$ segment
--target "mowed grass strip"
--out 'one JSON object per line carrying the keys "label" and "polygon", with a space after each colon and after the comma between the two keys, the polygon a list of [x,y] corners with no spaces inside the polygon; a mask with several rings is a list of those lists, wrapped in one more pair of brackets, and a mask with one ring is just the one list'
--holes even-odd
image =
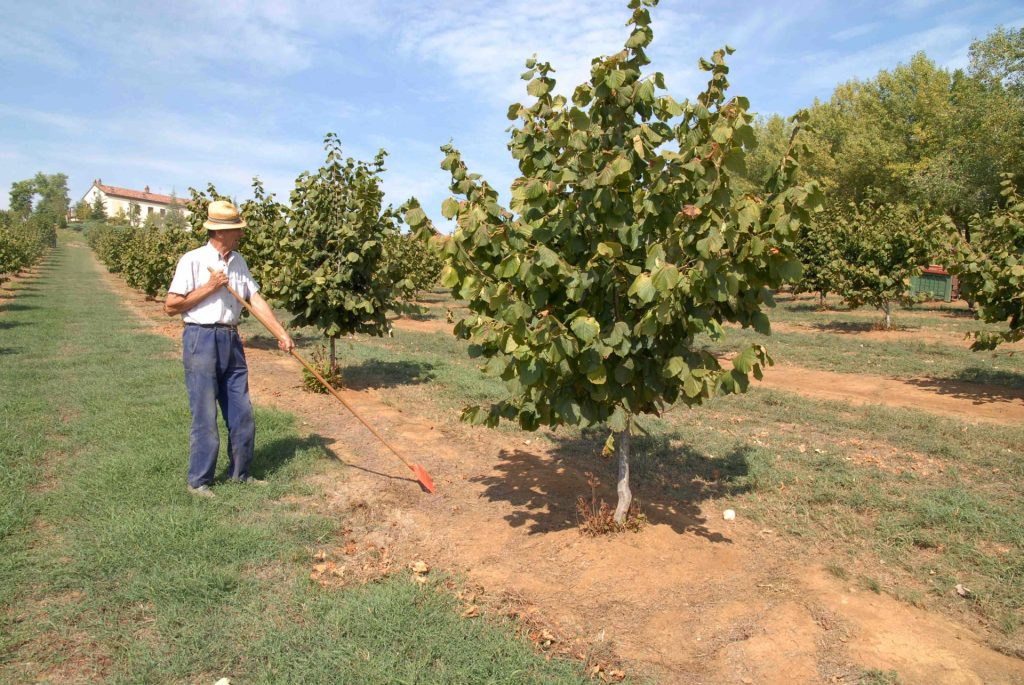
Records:
{"label": "mowed grass strip", "polygon": [[[631,471],[651,520],[658,521],[658,510],[693,511],[693,506],[710,499],[722,508],[729,506],[798,542],[832,549],[832,562],[853,576],[865,575],[867,587],[877,587],[913,603],[940,604],[951,610],[968,609],[1018,644],[1024,636],[1024,540],[1024,462],[1020,458],[1024,427],[977,424],[917,411],[880,406],[853,406],[757,388],[756,383],[747,395],[718,398],[698,409],[674,408],[661,417],[644,417],[641,422],[651,435],[635,438]],[[397,330],[393,338],[356,337],[338,344],[343,377],[351,387],[386,387],[382,400],[416,410],[441,424],[454,425],[463,405],[496,401],[506,395],[501,381],[481,374],[478,361],[468,358],[465,344],[449,334]],[[501,428],[515,445],[527,439],[546,443],[555,456],[597,473],[606,486],[605,497],[614,500],[615,463],[599,457],[606,431],[562,429],[529,435],[506,423]],[[954,590],[958,583],[971,589],[971,597],[962,599]],[[317,339],[308,333],[304,341],[310,345]]]}
{"label": "mowed grass strip", "polygon": [[143,332],[103,287],[80,238],[63,234],[60,247],[34,282],[0,310],[0,346],[4,371],[0,376],[0,534],[0,682],[211,683],[224,676],[237,683],[323,682],[346,683],[584,683],[577,664],[543,658],[499,624],[460,618],[456,599],[436,585],[419,586],[402,574],[361,588],[326,590],[308,580],[309,560],[317,545],[338,535],[345,522],[322,517],[286,503],[285,494],[310,494],[303,475],[336,466],[312,442],[299,436],[290,415],[259,409],[255,475],[269,479],[268,487],[218,485],[216,500],[196,499],[185,491],[188,415],[180,363],[173,360],[175,343]]}

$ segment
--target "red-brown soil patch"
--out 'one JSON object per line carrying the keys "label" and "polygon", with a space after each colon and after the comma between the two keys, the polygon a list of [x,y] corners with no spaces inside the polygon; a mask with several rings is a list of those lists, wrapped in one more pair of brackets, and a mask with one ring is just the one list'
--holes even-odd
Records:
{"label": "red-brown soil patch", "polygon": [[873,404],[901,407],[961,418],[965,420],[978,420],[1017,425],[1024,421],[1024,391],[978,383],[929,379],[897,379],[865,374],[847,374],[782,365],[766,369],[761,386],[795,393],[808,397],[861,404]]}
{"label": "red-brown soil patch", "polygon": [[[648,675],[660,683],[855,683],[864,669],[897,669],[905,684],[1024,682],[1024,662],[987,648],[985,632],[867,591],[851,589],[819,570],[825,558],[744,518],[725,523],[714,502],[639,492],[651,523],[640,533],[593,539],[577,534],[574,510],[575,496],[588,493],[586,465],[559,451],[541,434],[527,442],[517,435],[456,424],[437,425],[421,414],[389,405],[387,390],[344,391],[344,396],[411,460],[421,464],[432,474],[438,491],[433,497],[422,493],[408,471],[329,396],[304,394],[295,362],[274,351],[249,349],[250,383],[255,401],[288,410],[348,468],[318,478],[324,494],[309,505],[367,527],[368,544],[386,550],[390,565],[400,568],[422,559],[432,568],[462,573],[470,585],[493,595],[514,596],[548,627],[550,637],[569,636],[596,651],[626,661],[631,674]],[[165,321],[157,305],[129,292],[112,277],[108,280],[144,319]],[[342,559],[349,540],[340,540],[332,559]],[[606,487],[600,495],[609,499],[614,494]],[[680,483],[683,493],[694,484]]]}

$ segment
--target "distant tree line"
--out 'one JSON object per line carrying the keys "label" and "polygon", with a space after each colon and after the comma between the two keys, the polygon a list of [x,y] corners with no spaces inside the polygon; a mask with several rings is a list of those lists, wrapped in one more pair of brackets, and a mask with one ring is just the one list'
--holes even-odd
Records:
{"label": "distant tree line", "polygon": [[[805,142],[811,153],[801,167],[802,178],[818,182],[827,199],[827,209],[804,230],[797,247],[806,268],[797,290],[841,294],[850,304],[873,304],[884,310],[891,301],[912,302],[907,290],[909,278],[931,262],[975,277],[961,278],[961,294],[971,302],[980,301],[985,283],[991,283],[999,252],[991,253],[991,233],[1006,234],[992,224],[1005,225],[1019,196],[1015,193],[1024,173],[1024,29],[999,29],[970,45],[970,65],[965,69],[949,70],[938,66],[923,53],[868,80],[853,80],[838,86],[827,102],[816,101],[809,109]],[[749,188],[761,187],[790,136],[792,125],[778,115],[760,119],[755,126],[758,145],[748,158],[745,179]]]}
{"label": "distant tree line", "polygon": [[9,198],[9,209],[0,213],[0,283],[23,270],[34,266],[56,243],[56,228],[66,226],[66,216],[69,205],[67,175],[60,173],[48,175],[41,172],[34,177],[12,183]]}

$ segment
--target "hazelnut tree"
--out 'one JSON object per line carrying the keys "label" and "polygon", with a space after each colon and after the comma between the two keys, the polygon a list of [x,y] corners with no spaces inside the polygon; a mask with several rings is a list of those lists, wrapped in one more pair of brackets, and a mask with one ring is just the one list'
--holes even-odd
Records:
{"label": "hazelnut tree", "polygon": [[1024,339],[1024,202],[1011,175],[1005,174],[1002,183],[1003,206],[995,209],[987,216],[976,215],[971,221],[972,243],[961,243],[958,263],[951,271],[959,276],[961,295],[975,304],[979,318],[988,323],[1008,323],[1008,331],[978,331],[971,349],[990,350],[1003,343],[1011,343]]}
{"label": "hazelnut tree", "polygon": [[[470,314],[456,324],[455,335],[470,341],[469,355],[486,359],[484,369],[504,379],[510,396],[488,407],[466,407],[463,420],[494,426],[506,418],[531,431],[543,426],[604,424],[611,430],[605,450],[617,454],[618,500],[614,520],[623,523],[632,499],[629,483],[630,440],[638,415],[662,412],[678,402],[696,406],[716,394],[742,392],[772,359],[762,345],[750,345],[726,369],[694,340],[703,332],[720,339],[726,321],[768,333],[773,288],[799,278],[801,270],[792,242],[820,201],[816,186],[797,184],[798,132],[804,117],[798,114],[793,134],[763,192],[743,193],[733,182],[743,173],[745,156],[756,143],[748,100],[726,96],[728,46],[698,64],[711,75],[705,90],[692,101],[679,102],[666,93],[662,73],[642,74],[653,35],[649,10],[657,0],[631,0],[631,32],[622,51],[592,60],[591,79],[575,88],[571,101],[555,93],[552,65],[531,58],[523,75],[532,104],[513,104],[507,114],[515,123],[508,146],[522,173],[512,184],[510,208],[500,206],[497,192],[477,174],[470,173],[456,148],[446,144],[442,168],[451,172],[453,193],[440,210],[458,226],[443,248],[442,284],[469,303]],[[410,227],[426,233],[431,226],[422,209],[412,203],[405,214]]]}

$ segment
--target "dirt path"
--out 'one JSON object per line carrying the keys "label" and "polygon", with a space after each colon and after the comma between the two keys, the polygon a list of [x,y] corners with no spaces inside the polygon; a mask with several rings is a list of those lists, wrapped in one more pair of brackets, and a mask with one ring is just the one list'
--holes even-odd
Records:
{"label": "dirt path", "polygon": [[[461,573],[497,606],[514,606],[528,625],[543,626],[544,639],[602,661],[626,660],[628,673],[651,676],[658,683],[752,684],[857,683],[864,669],[897,669],[902,683],[1010,684],[1024,682],[1024,662],[986,648],[982,632],[867,591],[852,589],[822,571],[814,553],[743,519],[727,524],[713,505],[648,505],[651,524],[640,533],[596,540],[580,537],[575,528],[575,496],[588,491],[585,475],[572,461],[554,451],[542,437],[527,441],[503,432],[432,424],[427,418],[388,405],[386,390],[344,393],[398,447],[433,474],[439,494],[424,496],[408,477],[408,472],[328,396],[311,396],[299,390],[295,362],[273,351],[248,349],[255,401],[276,406],[300,416],[303,430],[320,437],[348,469],[326,477],[324,498],[310,503],[355,525],[366,522],[365,539],[390,552],[397,566],[422,557],[434,568]],[[147,302],[110,276],[107,280],[155,331],[179,337],[180,327],[167,325],[157,303]]]}
{"label": "dirt path", "polygon": [[781,390],[813,398],[864,404],[875,404],[913,409],[970,420],[1019,425],[1024,421],[1024,390],[994,386],[986,384],[928,379],[896,379],[864,374],[845,374],[790,366],[778,365],[768,369],[761,383],[763,387]]}

